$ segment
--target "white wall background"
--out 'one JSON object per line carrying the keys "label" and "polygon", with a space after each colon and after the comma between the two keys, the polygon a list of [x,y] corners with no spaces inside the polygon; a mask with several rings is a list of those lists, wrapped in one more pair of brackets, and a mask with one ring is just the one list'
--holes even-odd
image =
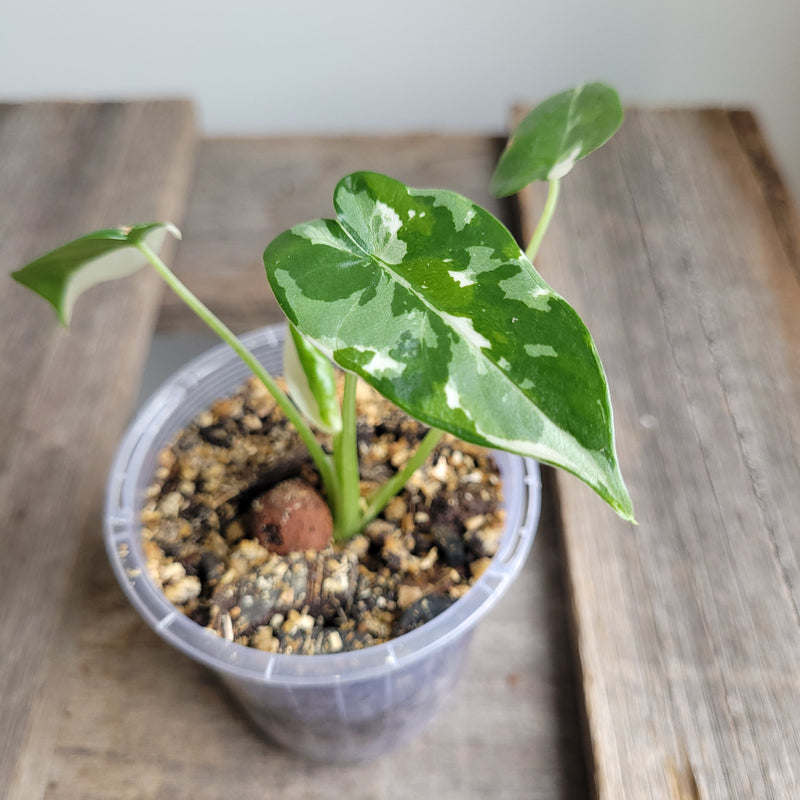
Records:
{"label": "white wall background", "polygon": [[800,194],[800,0],[405,0],[400,4],[376,0],[306,0],[295,2],[260,0],[143,0],[131,5],[107,0],[0,0],[0,99],[190,96],[196,100],[207,133],[364,132],[450,131],[501,132],[508,107],[516,100],[538,98],[584,80],[600,79],[616,85],[626,103],[744,105],[755,109],[797,199]]}

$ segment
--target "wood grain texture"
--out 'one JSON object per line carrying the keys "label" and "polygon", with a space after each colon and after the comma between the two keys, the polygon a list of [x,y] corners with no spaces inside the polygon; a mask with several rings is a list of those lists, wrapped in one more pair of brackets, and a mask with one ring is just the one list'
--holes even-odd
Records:
{"label": "wood grain texture", "polygon": [[[531,558],[517,582],[477,630],[463,676],[448,704],[419,739],[364,765],[317,765],[271,745],[244,717],[208,671],[174,651],[145,626],[122,595],[108,569],[95,569],[87,558],[79,585],[89,588],[77,600],[80,611],[75,655],[64,665],[67,703],[59,722],[55,749],[47,764],[46,800],[135,800],[171,798],[260,800],[266,798],[325,800],[344,797],[401,800],[411,798],[576,800],[588,797],[576,713],[576,695],[570,664],[563,589],[553,519],[549,513],[543,520]],[[99,540],[93,556],[105,561]]]}
{"label": "wood grain texture", "polygon": [[[284,319],[267,284],[261,255],[268,243],[283,230],[309,219],[334,216],[332,197],[337,181],[356,169],[382,172],[414,186],[439,186],[459,191],[485,207],[497,209],[499,204],[488,195],[488,181],[501,144],[489,137],[428,136],[382,137],[281,138],[238,140],[209,140],[202,143],[181,246],[176,257],[175,272],[238,333]],[[176,297],[165,296],[158,327],[162,331],[202,331],[202,324]]]}
{"label": "wood grain texture", "polygon": [[[207,671],[179,655],[148,630],[116,587],[97,538],[73,583],[76,614],[70,635],[76,643],[72,655],[61,663],[66,704],[56,726],[56,741],[46,769],[46,800],[82,800],[191,797],[196,800],[224,797],[321,800],[346,797],[459,799],[494,797],[506,799],[581,800],[587,791],[553,505],[547,490],[544,515],[531,558],[518,582],[476,632],[465,673],[449,704],[420,738],[368,765],[317,766],[269,745],[232,704]],[[253,301],[268,296],[259,257],[269,232],[326,212],[335,179],[358,165],[358,153],[374,154],[367,164],[424,183],[445,183],[482,197],[497,153],[491,140],[427,137],[398,139],[274,141],[207,142],[200,147],[197,174],[176,262],[185,279],[223,313],[229,309],[242,328],[271,321]],[[232,280],[217,281],[218,257],[223,251]],[[170,321],[182,331],[186,318],[177,313]]]}
{"label": "wood grain texture", "polygon": [[[595,336],[612,388],[621,464],[636,507],[639,528],[624,524],[574,478],[558,475],[566,563],[592,758],[594,787],[598,798],[795,798],[800,796],[800,565],[800,288],[790,213],[776,213],[774,187],[764,185],[751,153],[767,151],[751,128],[751,146],[742,147],[741,131],[724,111],[630,112],[619,135],[565,178],[559,210],[536,263],[546,279],[576,307]],[[544,197],[538,188],[520,196],[522,225],[531,233]]]}
{"label": "wood grain texture", "polygon": [[[0,297],[0,427],[4,442],[0,459],[0,505],[5,523],[0,531],[0,727],[0,784],[5,798],[39,798],[65,700],[63,668],[74,645],[75,608],[66,604],[76,561],[99,539],[103,487],[112,451],[131,410],[162,290],[155,276],[145,271],[121,284],[101,286],[78,304],[71,332],[58,328],[51,308],[9,279]],[[0,107],[0,260],[7,272],[56,245],[92,229],[122,224],[132,219],[180,216],[190,172],[194,138],[193,112],[189,103],[164,101],[115,104],[37,104]]]}
{"label": "wood grain texture", "polygon": [[731,110],[728,114],[732,126],[743,149],[747,155],[756,174],[756,179],[763,192],[764,200],[774,220],[777,233],[784,247],[789,262],[796,270],[800,270],[800,223],[796,207],[782,178],[773,157],[766,144],[754,115],[747,110]]}

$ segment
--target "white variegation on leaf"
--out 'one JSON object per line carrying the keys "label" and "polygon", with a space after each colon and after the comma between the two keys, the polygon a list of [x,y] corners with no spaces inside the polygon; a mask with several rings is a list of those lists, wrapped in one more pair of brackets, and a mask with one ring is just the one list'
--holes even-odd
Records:
{"label": "white variegation on leaf", "polygon": [[317,220],[284,232],[265,250],[264,261],[275,296],[293,324],[323,352],[344,369],[357,373],[393,402],[417,418],[471,442],[527,455],[571,471],[593,488],[623,516],[632,519],[632,506],[617,464],[610,402],[605,376],[590,335],[574,310],[543,281],[505,227],[485,210],[452,191],[411,189],[392,179],[372,173],[355,173],[340,181],[333,196],[338,220]]}
{"label": "white variegation on leaf", "polygon": [[290,325],[289,335],[285,338],[283,366],[290,397],[300,410],[316,427],[328,434],[338,434],[342,428],[341,413],[336,391],[335,374],[330,361],[303,337],[295,327]]}
{"label": "white variegation on leaf", "polygon": [[98,231],[79,238],[52,251],[12,274],[14,279],[39,294],[54,307],[62,324],[68,327],[74,305],[79,296],[97,284],[133,274],[149,262],[135,244],[144,240],[152,250],[159,251],[168,232],[179,239],[181,235],[177,227],[167,222],[157,222],[130,227]]}

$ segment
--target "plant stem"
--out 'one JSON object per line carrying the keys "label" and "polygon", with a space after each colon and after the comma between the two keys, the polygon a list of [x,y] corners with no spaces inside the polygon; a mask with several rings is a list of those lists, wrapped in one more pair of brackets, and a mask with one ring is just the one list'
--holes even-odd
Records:
{"label": "plant stem", "polygon": [[353,536],[360,528],[360,478],[358,462],[356,404],[356,391],[358,378],[354,373],[346,372],[342,404],[342,430],[333,437],[333,451],[335,470],[338,477],[338,491],[334,524],[334,540],[345,541]]}
{"label": "plant stem", "polygon": [[329,496],[337,495],[337,482],[330,458],[321,447],[314,434],[290,400],[256,358],[241,342],[236,335],[207,308],[177,277],[143,240],[137,240],[134,245],[141,251],[167,284],[211,330],[229,345],[265,386],[296,430],[301,439],[306,446],[320,474]]}
{"label": "plant stem", "polygon": [[361,529],[377,517],[387,504],[403,487],[408,481],[412,475],[424,462],[442,438],[444,431],[436,428],[431,428],[421,442],[413,455],[399,472],[375,491],[371,498],[367,509],[361,519]]}
{"label": "plant stem", "polygon": [[529,261],[533,263],[542,240],[548,228],[557,204],[560,186],[560,179],[554,179],[548,181],[548,193],[544,208],[525,253]]}

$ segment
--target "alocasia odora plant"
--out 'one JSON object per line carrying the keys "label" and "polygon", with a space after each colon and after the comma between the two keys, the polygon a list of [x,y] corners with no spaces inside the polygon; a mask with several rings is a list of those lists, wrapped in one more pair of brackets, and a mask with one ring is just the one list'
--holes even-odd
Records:
{"label": "alocasia odora plant", "polygon": [[[438,189],[414,189],[383,175],[359,171],[342,179],[333,193],[337,218],[303,223],[281,234],[265,250],[264,261],[269,282],[290,323],[285,362],[291,401],[228,328],[194,297],[159,258],[154,238],[178,231],[166,222],[96,232],[60,247],[13,274],[16,279],[49,300],[67,325],[77,295],[98,282],[125,275],[148,262],[220,337],[230,344],[268,388],[299,433],[319,471],[333,515],[336,539],[348,539],[375,517],[429,454],[445,430],[466,441],[529,456],[565,469],[586,482],[624,518],[633,520],[632,505],[617,463],[608,386],[593,341],[576,312],[547,285],[531,263],[557,202],[559,183],[577,161],[605,142],[619,126],[623,115],[616,92],[601,84],[590,84],[552,97],[532,111],[515,131],[492,179],[491,190],[500,197],[517,191],[535,179],[549,182],[548,201],[526,254],[505,227],[487,211],[455,192]],[[355,395],[357,375],[431,429],[408,464],[363,504],[359,496]],[[331,361],[345,371],[344,391],[340,406]],[[308,422],[332,437],[332,453],[325,452]]]}

